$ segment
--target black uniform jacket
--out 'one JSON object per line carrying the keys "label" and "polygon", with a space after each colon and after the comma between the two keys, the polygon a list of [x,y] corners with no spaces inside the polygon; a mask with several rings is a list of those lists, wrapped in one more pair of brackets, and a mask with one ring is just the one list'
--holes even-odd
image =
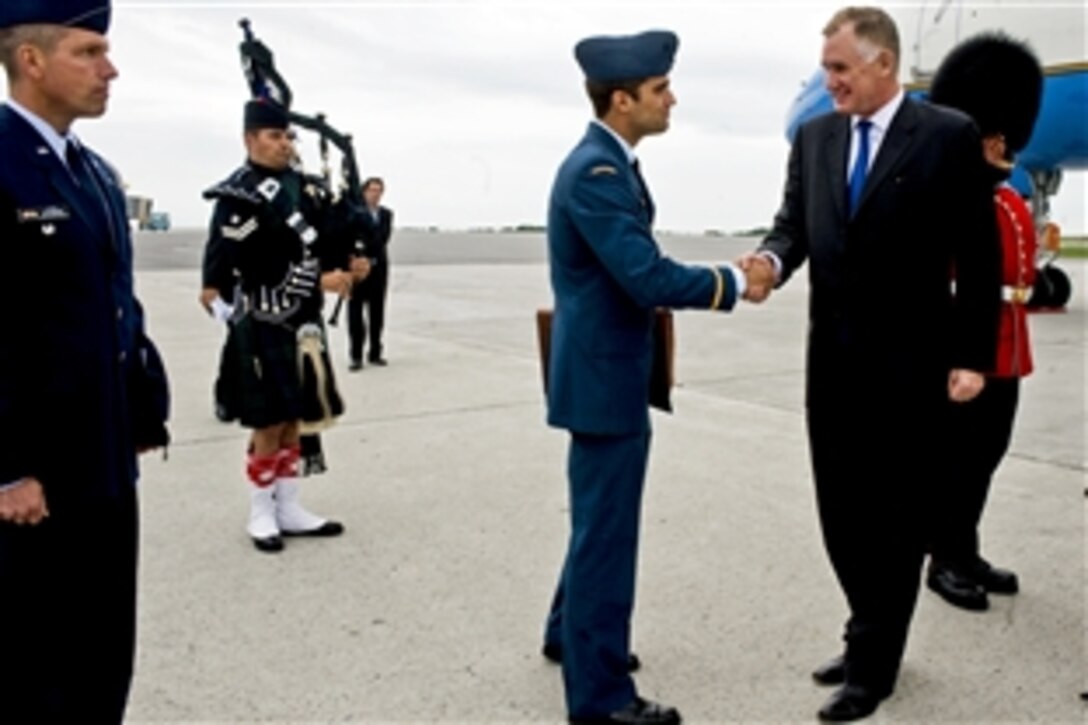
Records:
{"label": "black uniform jacket", "polygon": [[[259,294],[262,289],[275,289],[283,283],[291,267],[303,261],[304,247],[297,229],[291,227],[287,220],[297,210],[303,223],[313,233],[312,256],[317,259],[321,270],[346,269],[354,240],[348,214],[332,201],[331,196],[321,179],[303,175],[293,170],[275,171],[247,162],[225,180],[204,193],[205,198],[215,200],[203,263],[203,285],[220,291],[221,296],[229,300],[236,286],[246,295]],[[271,178],[283,187],[279,193],[286,197],[282,207],[268,204],[255,189]],[[323,297],[318,290],[308,311],[309,317],[319,311]]]}

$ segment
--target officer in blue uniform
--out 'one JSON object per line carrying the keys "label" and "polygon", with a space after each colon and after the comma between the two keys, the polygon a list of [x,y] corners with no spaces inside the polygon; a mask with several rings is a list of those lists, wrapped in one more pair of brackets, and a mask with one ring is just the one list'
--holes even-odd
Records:
{"label": "officer in blue uniform", "polygon": [[676,103],[667,79],[679,41],[672,32],[652,31],[633,36],[587,38],[574,49],[596,117],[559,169],[549,201],[548,232],[550,275],[555,302],[548,375],[548,423],[571,432],[568,467],[572,528],[568,551],[545,631],[544,656],[562,663],[568,715],[572,721],[675,723],[681,719],[676,709],[640,699],[629,671],[638,665],[629,648],[630,619],[633,606],[641,498],[650,443],[649,394],[655,307],[731,310],[748,283],[736,266],[698,267],[683,265],[665,256],[651,234],[654,206],[633,151],[640,138],[667,130],[670,108]]}
{"label": "officer in blue uniform", "polygon": [[118,75],[108,56],[109,3],[102,0],[20,0],[0,4],[0,58],[7,72],[10,99],[0,107],[0,249],[6,274],[0,288],[0,307],[7,311],[0,346],[0,619],[4,632],[0,649],[0,720],[6,723],[117,723],[123,719],[132,673],[135,640],[138,519],[136,493],[137,451],[165,446],[168,397],[162,360],[145,334],[142,310],[133,293],[132,256],[122,185],[109,165],[77,139],[70,128],[76,119],[102,116],[110,82]]}

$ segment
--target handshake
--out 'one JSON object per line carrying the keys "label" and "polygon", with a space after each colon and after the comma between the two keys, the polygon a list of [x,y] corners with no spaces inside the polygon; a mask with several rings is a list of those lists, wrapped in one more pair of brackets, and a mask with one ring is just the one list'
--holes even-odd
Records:
{"label": "handshake", "polygon": [[742,299],[754,303],[760,303],[768,298],[777,281],[778,274],[774,263],[769,255],[755,252],[749,252],[736,259],[734,263],[745,276],[747,285]]}

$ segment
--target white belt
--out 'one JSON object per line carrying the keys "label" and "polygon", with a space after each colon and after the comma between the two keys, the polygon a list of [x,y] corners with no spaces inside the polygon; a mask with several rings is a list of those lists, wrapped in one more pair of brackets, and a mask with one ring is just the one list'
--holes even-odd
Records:
{"label": "white belt", "polygon": [[1033,288],[1026,286],[1019,286],[1003,285],[1001,291],[1001,296],[1003,301],[1013,303],[1025,304],[1031,299],[1033,292]]}

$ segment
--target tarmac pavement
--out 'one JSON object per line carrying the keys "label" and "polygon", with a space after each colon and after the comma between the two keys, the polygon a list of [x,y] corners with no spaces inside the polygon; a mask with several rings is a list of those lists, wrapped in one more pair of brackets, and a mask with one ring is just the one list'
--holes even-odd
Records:
{"label": "tarmac pavement", "polygon": [[[249,496],[242,469],[246,432],[212,417],[211,389],[224,330],[197,307],[199,232],[137,235],[137,288],[170,372],[174,401],[170,457],[143,460],[139,649],[129,722],[564,722],[560,671],[540,657],[541,633],[568,533],[565,473],[566,435],[545,426],[533,311],[551,303],[541,235],[395,234],[386,349],[390,367],[347,372],[345,325],[331,332],[332,355],[348,412],[323,439],[331,471],[303,482],[303,500],[312,510],[344,521],[347,533],[337,540],[289,540],[282,555],[259,554],[244,533]],[[803,273],[761,307],[744,306],[732,314],[678,313],[678,383],[674,416],[656,414],[643,524],[634,645],[645,666],[636,678],[642,694],[678,706],[688,722],[809,722],[829,692],[812,684],[808,671],[840,650],[845,604],[821,546],[801,411],[806,288]],[[1037,372],[1024,383],[1012,449],[998,473],[983,524],[984,554],[1021,575],[1021,594],[993,598],[990,612],[958,611],[923,589],[898,689],[873,718],[873,722],[1085,722],[1085,602],[1085,263],[1071,261],[1075,295],[1067,312],[1032,316]],[[662,237],[665,248],[683,260],[732,259],[752,240]]]}

